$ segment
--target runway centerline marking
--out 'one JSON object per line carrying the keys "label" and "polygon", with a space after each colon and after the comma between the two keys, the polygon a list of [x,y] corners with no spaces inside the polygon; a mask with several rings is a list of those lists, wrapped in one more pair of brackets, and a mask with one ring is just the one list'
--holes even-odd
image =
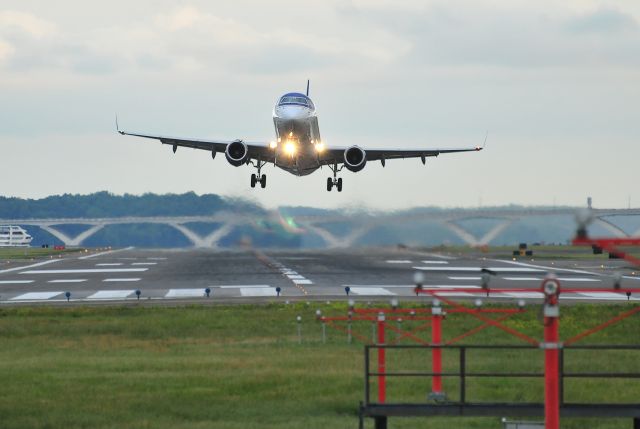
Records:
{"label": "runway centerline marking", "polygon": [[11,298],[12,301],[17,300],[46,300],[54,297],[63,293],[64,292],[30,292]]}
{"label": "runway centerline marking", "polygon": [[410,260],[386,260],[386,263],[393,264],[409,264],[413,262]]}
{"label": "runway centerline marking", "polygon": [[449,276],[448,278],[451,280],[472,280],[476,281],[481,280],[481,277],[467,276]]}
{"label": "runway centerline marking", "polygon": [[143,272],[148,270],[148,268],[112,268],[114,269],[106,268],[101,268],[97,269],[71,269],[49,270],[34,270],[24,271],[19,274],[70,274],[93,273],[114,273],[137,272]]}
{"label": "runway centerline marking", "polygon": [[214,288],[226,289],[230,289],[249,288],[265,288],[272,287],[269,285],[222,285],[218,286],[210,286]]}
{"label": "runway centerline marking", "polygon": [[[482,272],[483,268],[481,267],[468,267],[470,266],[462,267],[453,266],[441,267],[432,267],[414,266],[413,268],[418,270],[438,272]],[[493,271],[497,273],[503,272],[504,273],[536,273],[545,272],[545,270],[534,268],[522,268],[500,267],[487,267],[486,270]]]}
{"label": "runway centerline marking", "polygon": [[141,280],[141,278],[106,278],[108,279],[104,279],[103,282],[136,282]]}
{"label": "runway centerline marking", "polygon": [[55,279],[53,280],[49,280],[48,283],[80,283],[85,282],[88,280],[86,279]]}
{"label": "runway centerline marking", "polygon": [[1,279],[0,284],[27,284],[32,283],[35,281],[33,280],[2,280]]}
{"label": "runway centerline marking", "polygon": [[131,264],[133,266],[148,266],[157,265],[157,262],[136,262]]}
{"label": "runway centerline marking", "polygon": [[423,260],[422,263],[429,264],[440,265],[444,265],[449,264],[449,262],[444,260],[436,260],[438,261],[430,260]]}
{"label": "runway centerline marking", "polygon": [[125,298],[133,294],[136,290],[111,290],[107,291],[99,291],[87,297],[86,299],[114,299],[121,298],[119,299]]}
{"label": "runway centerline marking", "polygon": [[98,266],[121,266],[124,264],[122,263],[99,263],[94,265]]}

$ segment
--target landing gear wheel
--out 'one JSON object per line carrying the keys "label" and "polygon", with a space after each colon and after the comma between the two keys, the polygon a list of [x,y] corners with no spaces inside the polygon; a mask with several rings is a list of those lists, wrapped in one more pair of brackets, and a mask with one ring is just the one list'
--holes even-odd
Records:
{"label": "landing gear wheel", "polygon": [[260,182],[261,188],[265,189],[267,181],[267,177],[264,173],[261,177]]}
{"label": "landing gear wheel", "polygon": [[342,178],[338,178],[336,186],[339,193],[340,192],[342,191]]}
{"label": "landing gear wheel", "polygon": [[255,174],[251,174],[251,188],[255,188],[257,182],[257,178]]}
{"label": "landing gear wheel", "polygon": [[327,191],[331,192],[333,185],[333,180],[330,178],[328,178],[327,181]]}

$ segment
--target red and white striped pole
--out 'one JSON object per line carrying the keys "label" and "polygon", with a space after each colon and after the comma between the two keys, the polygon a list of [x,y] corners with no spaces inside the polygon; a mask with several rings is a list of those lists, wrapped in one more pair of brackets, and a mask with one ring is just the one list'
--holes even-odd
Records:
{"label": "red and white striped pole", "polygon": [[[384,374],[386,370],[386,359],[385,352],[387,351],[383,348],[378,348],[378,401],[380,403],[384,403],[386,399],[386,377]],[[377,321],[377,341],[378,345],[384,345],[385,341],[385,316],[383,312],[380,312]]]}
{"label": "red and white striped pole", "polygon": [[559,303],[560,285],[555,276],[547,276],[542,285],[542,290],[545,296],[544,311],[544,342],[541,346],[545,349],[545,429],[560,429],[560,424],[559,369],[559,350],[562,346],[559,340]]}

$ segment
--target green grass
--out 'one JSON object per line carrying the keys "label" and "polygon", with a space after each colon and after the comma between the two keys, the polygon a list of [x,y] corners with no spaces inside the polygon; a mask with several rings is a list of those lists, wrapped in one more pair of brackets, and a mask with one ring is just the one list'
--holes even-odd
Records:
{"label": "green grass", "polygon": [[[0,309],[0,428],[306,428],[353,428],[357,426],[357,406],[363,395],[363,345],[347,344],[345,334],[328,328],[328,343],[321,343],[321,327],[314,319],[315,304],[271,305],[259,306],[123,307],[31,307]],[[542,400],[541,380],[501,379],[469,379],[469,400]],[[612,382],[571,382],[566,385],[567,400],[640,401],[640,382],[619,380]],[[542,371],[542,352],[535,350],[528,353],[517,351],[502,355],[487,351],[469,352],[469,371]],[[562,337],[567,338],[630,307],[626,306],[574,306],[562,308]],[[605,354],[581,352],[567,360],[567,370],[617,371],[638,369],[638,356],[623,352]],[[448,428],[453,427],[500,428],[498,418],[422,419],[391,419],[389,428]],[[588,339],[585,343],[637,343],[640,338],[640,318],[636,316]],[[429,379],[389,379],[388,399],[423,401],[428,389]],[[388,370],[429,369],[429,355],[422,350],[403,354],[393,350],[388,356]],[[509,325],[539,339],[541,332],[538,308],[531,307],[529,312],[512,318]],[[563,428],[625,428],[631,425],[629,420],[564,420]],[[451,315],[444,322],[444,338],[451,338],[478,324],[472,317]],[[466,340],[466,344],[521,343],[507,335],[490,329]],[[445,369],[457,371],[457,352],[445,351]],[[320,305],[325,314],[345,314],[344,304]],[[298,345],[295,316],[302,315],[303,343]],[[444,380],[448,395],[457,397],[457,380]],[[370,338],[372,328],[368,323],[353,327],[357,333]]]}
{"label": "green grass", "polygon": [[60,250],[56,250],[52,248],[26,247],[17,248],[16,246],[11,248],[0,248],[0,261],[5,260],[23,260],[38,259],[63,255],[83,252],[86,250],[82,248],[72,248]]}

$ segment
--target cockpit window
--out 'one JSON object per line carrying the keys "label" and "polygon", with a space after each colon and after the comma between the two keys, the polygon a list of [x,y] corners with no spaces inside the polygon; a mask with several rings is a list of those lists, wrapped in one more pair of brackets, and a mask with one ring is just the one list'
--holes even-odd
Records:
{"label": "cockpit window", "polygon": [[304,97],[289,96],[285,96],[280,99],[279,105],[288,105],[286,104],[300,105],[308,107],[313,108],[313,104],[310,101],[310,100]]}

